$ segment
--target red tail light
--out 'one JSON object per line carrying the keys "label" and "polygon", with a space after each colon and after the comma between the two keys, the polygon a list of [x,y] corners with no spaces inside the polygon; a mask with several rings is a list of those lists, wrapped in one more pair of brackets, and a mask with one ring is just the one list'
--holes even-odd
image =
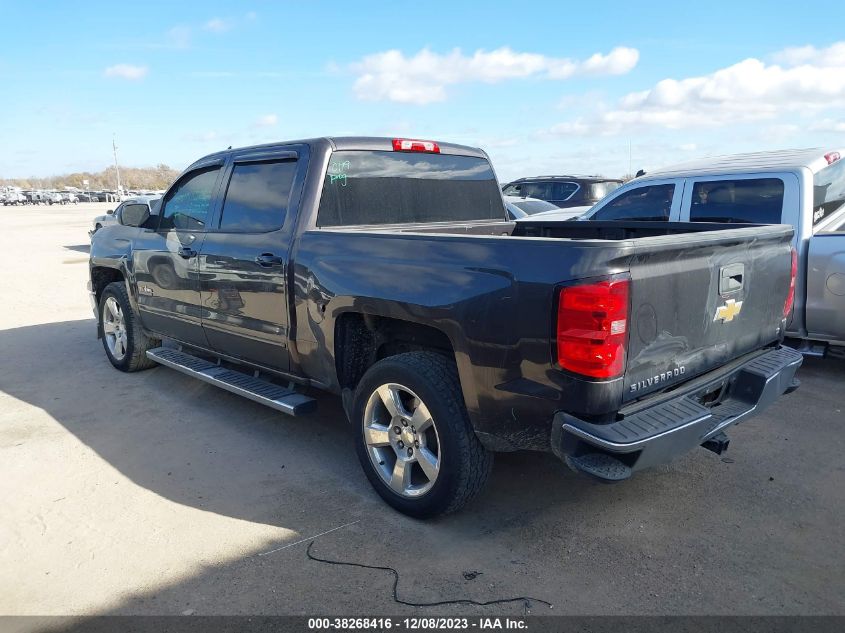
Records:
{"label": "red tail light", "polygon": [[797,273],[797,253],[795,247],[791,251],[792,258],[791,263],[791,279],[789,288],[783,310],[784,319],[788,317],[793,308],[794,302]]}
{"label": "red tail light", "polygon": [[428,141],[405,139],[393,139],[392,143],[394,151],[418,152],[433,153],[440,153],[440,149],[437,143],[432,141]]}
{"label": "red tail light", "polygon": [[829,165],[841,159],[840,158],[840,152],[830,152],[826,154],[825,153],[824,157]]}
{"label": "red tail light", "polygon": [[625,365],[629,303],[629,281],[622,279],[565,287],[560,290],[557,319],[557,359],[560,366],[570,371],[594,378],[604,379],[618,377],[624,373]]}

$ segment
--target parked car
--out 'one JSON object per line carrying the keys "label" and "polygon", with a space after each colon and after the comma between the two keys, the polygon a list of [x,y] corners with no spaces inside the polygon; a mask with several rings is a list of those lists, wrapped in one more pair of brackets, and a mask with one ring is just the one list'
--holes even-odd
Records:
{"label": "parked car", "polygon": [[578,207],[589,207],[617,188],[622,184],[622,180],[616,179],[609,179],[596,176],[539,176],[541,177],[521,178],[502,186],[503,195],[524,198],[528,197],[547,201],[559,208]]}
{"label": "parked car", "polygon": [[[167,191],[155,216],[144,205],[124,206],[121,224],[99,231],[91,242],[89,291],[106,357],[117,370],[130,372],[161,364],[294,416],[311,411],[317,403],[296,386],[308,386],[338,394],[353,428],[352,439],[366,477],[386,502],[409,515],[426,517],[458,509],[479,491],[490,474],[493,452],[526,449],[554,452],[573,469],[606,482],[620,481],[700,445],[719,453],[727,447],[726,428],[758,413],[792,389],[801,354],[780,344],[792,298],[792,227],[669,223],[656,229],[635,223],[507,222],[501,193],[486,154],[477,148],[430,141],[355,137],[296,141],[218,152],[193,163]],[[725,290],[726,272],[743,267],[743,283]]]}
{"label": "parked car", "polygon": [[146,208],[147,213],[154,214],[160,199],[158,196],[141,196],[130,198],[120,204],[115,210],[109,209],[105,214],[97,216],[92,220],[92,228],[89,232],[89,236],[92,236],[103,227],[109,226],[121,223],[123,214],[127,206],[141,205]]}
{"label": "parked car", "polygon": [[648,173],[629,182],[592,208],[582,219],[597,221],[658,221],[790,224],[795,228],[794,244],[797,251],[797,272],[795,309],[788,323],[787,336],[795,339],[803,352],[813,355],[845,354],[845,239],[841,221],[845,208],[845,151],[816,148],[719,156],[668,167]]}

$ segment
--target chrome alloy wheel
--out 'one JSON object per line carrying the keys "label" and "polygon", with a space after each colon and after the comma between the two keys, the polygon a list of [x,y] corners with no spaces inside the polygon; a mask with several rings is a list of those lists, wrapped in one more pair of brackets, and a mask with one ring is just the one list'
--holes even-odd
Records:
{"label": "chrome alloy wheel", "polygon": [[380,385],[370,396],[366,405],[363,421],[364,440],[370,460],[381,478],[395,493],[407,498],[421,497],[431,489],[438,477],[441,463],[441,449],[436,427],[427,407],[415,393],[405,386],[394,383]]}
{"label": "chrome alloy wheel", "polygon": [[128,343],[124,315],[121,309],[120,305],[114,297],[110,296],[105,300],[102,318],[103,326],[103,331],[109,351],[117,361],[122,360],[126,355]]}

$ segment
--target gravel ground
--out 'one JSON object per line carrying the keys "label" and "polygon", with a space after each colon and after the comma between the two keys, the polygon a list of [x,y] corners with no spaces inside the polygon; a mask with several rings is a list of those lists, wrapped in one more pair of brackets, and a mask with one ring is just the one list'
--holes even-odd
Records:
{"label": "gravel ground", "polygon": [[371,490],[356,461],[347,424],[337,398],[320,395],[318,414],[295,420],[162,367],[129,376],[111,368],[97,339],[85,289],[89,219],[112,205],[81,204],[74,207],[0,207],[0,263],[2,267],[0,339],[0,614],[442,614],[515,615],[523,613],[523,603],[425,608],[401,606],[392,602],[390,573],[309,561],[305,548],[312,539],[316,556],[396,568],[400,574],[399,593],[404,600],[431,602],[465,597],[478,601],[529,595],[555,604],[552,610],[532,602],[533,614],[844,614],[845,531],[843,527],[845,362],[808,359],[799,374],[803,386],[765,414],[732,431],[729,457],[698,450],[667,466],[642,473],[623,485],[603,486],[578,477],[549,455],[529,453],[497,455],[493,478],[483,494],[460,514],[422,523],[392,512]]}

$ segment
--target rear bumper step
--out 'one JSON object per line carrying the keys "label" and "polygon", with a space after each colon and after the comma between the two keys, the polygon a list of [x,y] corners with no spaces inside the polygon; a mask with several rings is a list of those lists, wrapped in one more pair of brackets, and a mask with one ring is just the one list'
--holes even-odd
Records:
{"label": "rear bumper step", "polygon": [[[638,411],[612,424],[593,424],[562,412],[555,415],[552,433],[552,450],[573,469],[607,481],[619,481],[626,467],[629,475],[638,470],[666,462],[698,446],[702,446],[718,453],[727,449],[728,440],[722,431],[761,412],[783,394],[793,391],[799,383],[794,377],[802,361],[802,355],[794,349],[782,347],[757,357],[738,367],[730,375],[720,377],[716,382],[725,385],[723,397],[716,406],[707,406],[700,401],[714,386],[700,383],[692,392],[681,392],[672,399]],[[606,455],[611,461],[599,459],[596,455]]]}
{"label": "rear bumper step", "polygon": [[235,371],[175,349],[161,347],[146,351],[147,357],[160,364],[287,414],[295,416],[309,413],[316,409],[316,401],[312,398],[262,379],[250,376],[241,372]]}

